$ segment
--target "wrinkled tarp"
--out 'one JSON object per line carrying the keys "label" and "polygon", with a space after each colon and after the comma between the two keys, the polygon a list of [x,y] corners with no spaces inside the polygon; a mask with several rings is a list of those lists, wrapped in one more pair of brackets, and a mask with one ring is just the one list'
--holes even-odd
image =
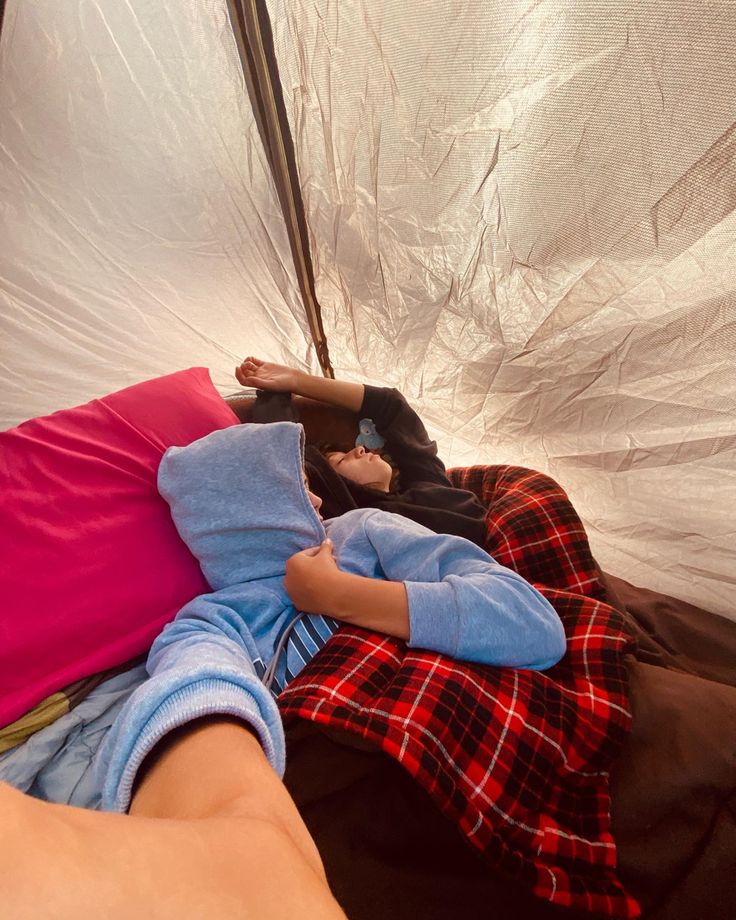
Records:
{"label": "wrinkled tarp", "polygon": [[588,527],[595,555],[607,569],[733,616],[734,511],[736,507],[736,216],[736,131],[732,101],[736,92],[736,6],[677,0],[545,0],[541,2],[413,3],[269,0],[279,66],[293,132],[311,239],[318,294],[336,375],[388,381],[413,398],[451,462],[519,463],[547,471],[565,485]]}
{"label": "wrinkled tarp", "polygon": [[[422,413],[449,464],[514,462],[543,470],[564,484],[586,523],[595,555],[607,570],[732,616],[736,462],[735,150],[736,6],[726,1],[615,0],[391,4],[377,0],[268,0],[282,85],[292,131],[329,351],[338,376],[399,385]],[[0,258],[0,383],[4,426],[187,365],[208,364],[222,393],[232,392],[231,366],[248,353],[317,370],[281,214],[246,94],[225,0],[188,4],[92,0],[82,5],[8,0],[0,50],[0,183],[3,199]]]}

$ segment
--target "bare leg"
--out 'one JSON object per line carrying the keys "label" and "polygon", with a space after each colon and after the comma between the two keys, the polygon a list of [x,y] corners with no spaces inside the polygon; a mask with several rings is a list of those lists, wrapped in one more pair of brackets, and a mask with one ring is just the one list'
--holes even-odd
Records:
{"label": "bare leg", "polygon": [[106,814],[39,802],[0,783],[0,900],[5,914],[19,920],[37,920],[38,916],[63,920],[89,915],[110,920],[137,918],[182,920],[257,917],[261,920],[346,920],[329,890],[319,855],[289,795],[266,760],[256,739],[241,725],[225,718],[196,723],[157,751],[136,794],[130,816]]}

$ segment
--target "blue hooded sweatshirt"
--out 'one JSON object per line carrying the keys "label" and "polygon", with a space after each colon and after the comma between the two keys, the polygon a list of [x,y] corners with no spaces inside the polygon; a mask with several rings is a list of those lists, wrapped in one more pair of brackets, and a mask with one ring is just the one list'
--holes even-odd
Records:
{"label": "blue hooded sweatshirt", "polygon": [[261,681],[271,671],[276,691],[285,686],[339,625],[328,618],[298,614],[284,588],[285,562],[292,554],[321,543],[329,534],[340,569],[358,575],[404,582],[408,596],[410,635],[407,645],[486,665],[542,669],[557,663],[566,649],[561,621],[548,601],[518,574],[496,563],[486,552],[463,538],[437,534],[399,515],[375,509],[358,509],[323,523],[310,502],[303,479],[304,429],[291,421],[265,425],[243,425],[217,431],[186,447],[169,449],[162,459],[158,480],[160,492],[169,503],[176,528],[197,559],[213,591],[188,603],[154,642],[146,665],[151,678],[133,694],[111,729],[98,755],[104,809],[126,811],[137,771],[151,749],[172,729],[207,714],[228,714],[244,719],[256,733],[276,773],[283,776],[285,751],[283,729],[274,698]]}

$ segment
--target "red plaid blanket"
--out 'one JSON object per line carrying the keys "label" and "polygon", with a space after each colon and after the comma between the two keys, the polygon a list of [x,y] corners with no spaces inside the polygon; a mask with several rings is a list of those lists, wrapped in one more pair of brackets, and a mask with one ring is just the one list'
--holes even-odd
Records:
{"label": "red plaid blanket", "polygon": [[618,918],[635,918],[640,908],[616,878],[616,849],[610,831],[609,769],[630,725],[624,657],[631,644],[622,616],[600,600],[604,593],[582,524],[563,490],[544,474],[511,466],[475,467],[450,472],[454,484],[474,491],[487,506],[487,550],[497,561],[520,572],[550,600],[564,622],[569,651],[558,665],[545,673],[462,664],[436,654],[407,649],[401,641],[355,628],[342,627],[278,699],[285,720],[301,717],[356,734],[376,744],[401,763],[490,863],[528,884],[536,895],[557,904]]}

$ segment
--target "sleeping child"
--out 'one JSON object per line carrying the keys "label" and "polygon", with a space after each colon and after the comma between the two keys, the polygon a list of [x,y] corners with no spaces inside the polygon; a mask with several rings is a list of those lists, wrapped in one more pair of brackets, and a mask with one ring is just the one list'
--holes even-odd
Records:
{"label": "sleeping child", "polygon": [[502,566],[472,542],[461,537],[437,534],[403,516],[373,508],[360,508],[323,522],[319,514],[321,499],[309,492],[304,475],[304,434],[301,426],[288,421],[265,425],[241,425],[217,431],[186,447],[168,449],[159,468],[159,485],[180,534],[198,560],[213,591],[189,602],[153,644],[147,666],[150,677],[130,698],[111,729],[98,756],[104,809],[127,811],[139,769],[152,749],[175,728],[210,714],[230,715],[245,722],[258,738],[271,765],[282,776],[286,749],[275,697],[324,644],[340,623],[361,627],[406,639],[409,645],[478,664],[542,670],[555,664],[565,653],[565,636],[559,617],[548,601],[518,574]]}

